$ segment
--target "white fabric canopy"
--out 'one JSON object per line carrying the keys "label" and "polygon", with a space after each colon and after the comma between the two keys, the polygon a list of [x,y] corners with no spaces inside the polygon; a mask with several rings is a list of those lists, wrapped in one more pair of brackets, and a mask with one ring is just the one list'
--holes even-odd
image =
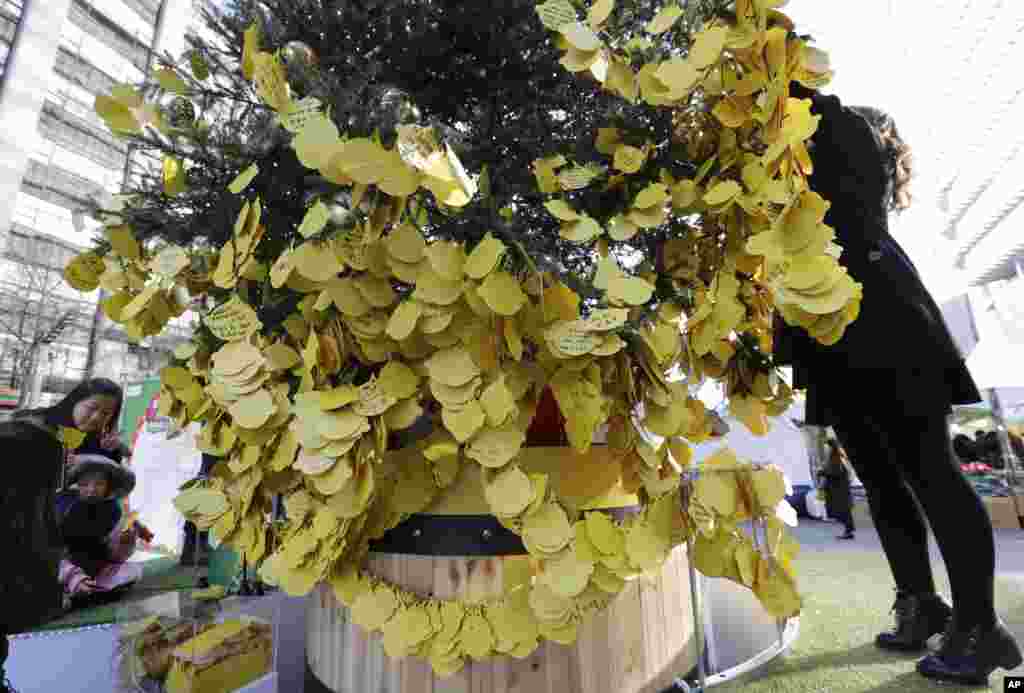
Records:
{"label": "white fabric canopy", "polygon": [[784,415],[772,420],[771,428],[765,436],[757,436],[751,433],[743,423],[731,416],[724,417],[731,430],[723,438],[694,446],[695,461],[699,462],[709,457],[723,447],[729,447],[742,459],[761,464],[773,464],[781,468],[791,485],[814,485],[811,475],[809,456],[805,435],[794,423],[792,419],[803,420],[803,404],[797,404]]}
{"label": "white fabric canopy", "polygon": [[1024,359],[1020,358],[1024,350],[1024,331],[1017,321],[1024,321],[1024,284],[1018,280],[983,291],[972,291],[970,305],[979,338],[978,346],[967,359],[967,365],[978,387],[982,389],[988,403],[992,404],[992,390],[997,392],[1005,414],[1009,416],[1019,415],[1024,407]]}
{"label": "white fabric canopy", "polygon": [[168,547],[178,554],[182,550],[184,519],[172,504],[180,486],[197,475],[201,467],[202,455],[195,445],[195,436],[199,434],[199,424],[191,424],[190,428],[168,440],[165,432],[149,432],[144,425],[139,433],[132,458],[132,468],[136,475],[136,487],[129,499],[130,508],[139,513],[139,520],[155,534],[154,543]]}

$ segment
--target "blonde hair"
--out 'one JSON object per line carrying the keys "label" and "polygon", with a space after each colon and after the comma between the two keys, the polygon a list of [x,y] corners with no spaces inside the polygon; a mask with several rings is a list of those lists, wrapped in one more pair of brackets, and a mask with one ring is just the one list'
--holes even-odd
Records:
{"label": "blonde hair", "polygon": [[890,177],[890,185],[891,191],[887,206],[890,211],[901,212],[910,207],[913,198],[910,189],[910,182],[914,175],[912,150],[901,136],[892,117],[883,111],[875,108],[858,106],[852,108],[865,118],[879,137],[882,145],[887,171]]}

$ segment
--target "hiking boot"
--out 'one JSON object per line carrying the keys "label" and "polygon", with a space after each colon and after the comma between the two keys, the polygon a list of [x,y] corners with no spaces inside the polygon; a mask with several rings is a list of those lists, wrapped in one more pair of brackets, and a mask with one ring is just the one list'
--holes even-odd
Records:
{"label": "hiking boot", "polygon": [[924,595],[899,595],[892,609],[896,619],[896,627],[891,631],[879,634],[876,639],[876,644],[880,649],[909,652],[925,650],[928,639],[944,631],[950,622],[952,615],[952,608],[935,593]]}
{"label": "hiking boot", "polygon": [[917,665],[917,670],[922,676],[943,681],[974,685],[986,685],[990,674],[997,668],[1009,670],[1021,665],[1024,659],[1018,644],[1002,622],[997,620],[992,627],[976,626],[968,630],[961,630],[951,621],[938,651],[920,660]]}

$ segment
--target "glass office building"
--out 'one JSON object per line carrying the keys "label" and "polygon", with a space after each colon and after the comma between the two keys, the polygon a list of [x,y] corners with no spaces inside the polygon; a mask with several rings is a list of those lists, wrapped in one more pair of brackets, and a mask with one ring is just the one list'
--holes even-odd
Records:
{"label": "glass office building", "polygon": [[184,35],[196,16],[193,0],[0,0],[0,243],[0,388],[22,392],[34,386],[44,402],[64,392],[87,374],[126,380],[153,373],[160,366],[169,348],[186,334],[187,322],[176,326],[171,334],[137,345],[130,344],[120,328],[96,313],[100,290],[87,297],[68,288],[60,277],[64,265],[75,252],[89,244],[99,224],[79,212],[93,201],[102,201],[120,189],[132,167],[146,164],[123,142],[113,137],[92,110],[96,94],[107,94],[116,83],[142,81],[155,67],[156,53],[179,55],[184,48]]}

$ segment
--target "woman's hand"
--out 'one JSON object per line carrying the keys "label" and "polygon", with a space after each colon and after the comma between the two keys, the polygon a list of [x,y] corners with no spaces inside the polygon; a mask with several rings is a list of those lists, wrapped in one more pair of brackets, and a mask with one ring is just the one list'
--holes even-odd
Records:
{"label": "woman's hand", "polygon": [[102,448],[109,451],[113,451],[123,446],[123,444],[117,432],[113,430],[108,430],[102,434],[99,441]]}
{"label": "woman's hand", "polygon": [[78,591],[88,594],[92,594],[101,590],[93,578],[87,578],[82,580],[78,586]]}

